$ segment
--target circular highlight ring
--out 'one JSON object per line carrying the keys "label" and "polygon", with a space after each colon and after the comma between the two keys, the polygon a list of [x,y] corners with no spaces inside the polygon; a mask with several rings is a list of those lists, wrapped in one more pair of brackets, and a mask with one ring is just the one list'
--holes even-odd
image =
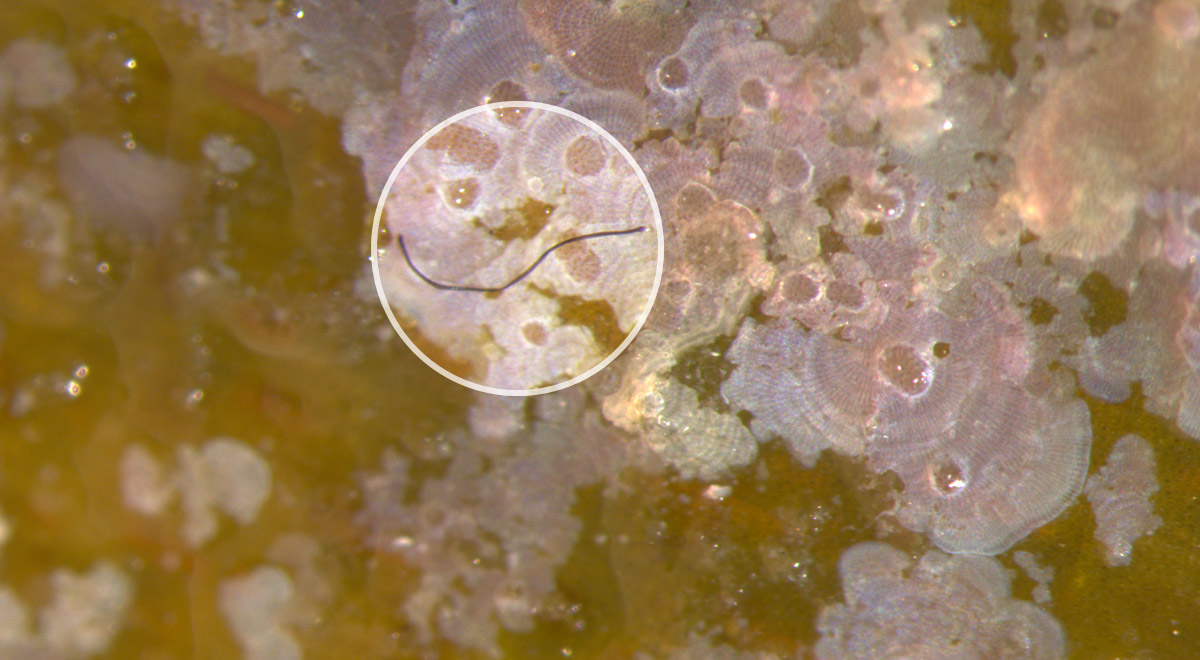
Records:
{"label": "circular highlight ring", "polygon": [[[444,377],[458,384],[480,392],[503,396],[530,396],[558,391],[579,383],[594,375],[607,366],[628,347],[643,326],[654,304],[662,278],[665,254],[665,246],[661,213],[647,177],[628,150],[613,136],[593,121],[573,111],[546,103],[527,101],[510,101],[476,106],[446,119],[424,133],[403,155],[391,172],[381,192],[374,212],[370,245],[370,259],[373,279],[384,311],[390,323],[410,350],[432,369]],[[505,389],[476,383],[452,373],[425,354],[407,334],[392,310],[387,298],[380,270],[379,232],[386,204],[395,181],[406,164],[429,140],[447,127],[478,113],[512,108],[520,108],[545,111],[569,118],[583,125],[600,137],[622,157],[636,175],[647,198],[655,226],[657,250],[654,278],[647,301],[623,341],[599,362],[580,374],[560,383],[529,389]]]}

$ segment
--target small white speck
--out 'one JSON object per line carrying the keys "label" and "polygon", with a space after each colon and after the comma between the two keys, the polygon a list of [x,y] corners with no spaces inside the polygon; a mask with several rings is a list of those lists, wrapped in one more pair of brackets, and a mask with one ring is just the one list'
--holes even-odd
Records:
{"label": "small white speck", "polygon": [[414,543],[413,538],[406,536],[399,536],[392,540],[392,547],[399,549],[412,547]]}
{"label": "small white speck", "polygon": [[721,501],[730,495],[732,490],[730,486],[712,485],[705,490],[704,495],[708,499],[716,501]]}
{"label": "small white speck", "polygon": [[214,134],[206,138],[202,144],[202,151],[206,158],[212,162],[219,173],[225,175],[241,174],[256,164],[256,156],[247,148],[238,144],[231,136]]}

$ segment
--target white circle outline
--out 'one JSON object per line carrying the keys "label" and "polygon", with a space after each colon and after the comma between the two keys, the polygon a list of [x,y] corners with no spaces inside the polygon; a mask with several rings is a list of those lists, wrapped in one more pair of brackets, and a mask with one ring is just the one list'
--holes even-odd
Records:
{"label": "white circle outline", "polygon": [[[460,112],[444,120],[423,134],[406,152],[394,167],[383,188],[375,209],[370,242],[370,259],[373,278],[384,311],[392,326],[406,345],[428,366],[444,377],[458,384],[480,392],[496,395],[517,397],[538,395],[558,391],[579,383],[594,375],[607,366],[626,349],[642,328],[655,302],[664,269],[665,247],[661,214],[654,193],[644,172],[627,149],[612,135],[593,121],[573,111],[561,107],[535,101],[508,101],[480,105]],[[418,149],[445,127],[478,113],[509,108],[523,108],[544,110],[574,119],[597,133],[621,154],[634,171],[648,197],[654,218],[657,240],[657,256],[655,276],[648,301],[633,327],[621,344],[604,359],[584,373],[558,384],[526,390],[502,389],[474,383],[451,373],[424,354],[406,334],[392,311],[383,288],[379,266],[379,253],[378,238],[382,215],[391,189],[399,173]]]}

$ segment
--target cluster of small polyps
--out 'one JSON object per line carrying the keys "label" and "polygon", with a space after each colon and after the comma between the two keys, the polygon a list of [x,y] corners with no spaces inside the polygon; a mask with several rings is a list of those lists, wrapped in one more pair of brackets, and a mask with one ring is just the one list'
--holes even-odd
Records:
{"label": "cluster of small polyps", "polygon": [[[509,108],[473,114],[435,133],[399,172],[386,204],[386,230],[405,242],[397,249],[384,245],[378,254],[381,277],[390,305],[410,326],[457,361],[470,364],[471,373],[461,375],[489,387],[523,390],[559,383],[586,372],[617,347],[647,308],[652,289],[657,251],[651,202],[629,162],[598,133],[574,118],[539,109]],[[457,286],[501,288],[533,264],[538,264],[520,284],[490,297],[479,291],[440,290],[423,279],[414,268],[434,281]],[[571,302],[608,305],[614,328],[594,319],[584,322],[570,317]],[[647,231],[568,244],[539,264],[540,255],[563,240],[597,232],[630,230],[641,227]]]}
{"label": "cluster of small polyps", "polygon": [[1089,479],[1085,487],[1085,493],[1096,518],[1096,539],[1106,547],[1105,560],[1109,566],[1129,565],[1131,561],[1132,545],[1139,537],[1152,534],[1163,522],[1153,511],[1153,506],[1149,499],[1159,488],[1156,478],[1153,449],[1147,441],[1135,435],[1128,435],[1118,439],[1105,464],[1096,475]]}
{"label": "cluster of small polyps", "polygon": [[[904,480],[899,519],[952,552],[997,553],[1061,511],[1082,488],[1090,439],[1088,411],[1046,367],[1084,343],[1082,308],[1064,295],[1088,270],[1079,264],[1060,272],[1029,253],[1026,267],[1014,266],[1018,233],[987,212],[999,201],[987,191],[1009,185],[1004,168],[976,154],[1004,150],[1002,80],[973,73],[971,63],[982,51],[972,29],[948,30],[943,6],[914,3],[909,12],[874,4],[831,19],[822,8],[804,17],[746,8],[698,6],[663,17],[648,9],[599,9],[587,2],[422,3],[417,13],[421,32],[404,76],[404,94],[377,99],[347,116],[346,146],[363,157],[370,188],[378,189],[401,146],[447,115],[485,101],[530,99],[556,102],[589,115],[627,141],[661,203],[668,257],[659,299],[631,353],[592,385],[609,422],[640,437],[685,476],[708,477],[753,460],[756,445],[735,410],[752,414],[751,430],[760,442],[780,435],[807,464],[824,448],[868,457],[874,470],[896,472]],[[528,260],[526,252],[477,231],[468,217],[496,232],[507,222],[474,209],[503,208],[487,177],[505,181],[503,195],[559,204],[529,186],[534,179],[548,190],[572,180],[570,168],[508,153],[512,134],[536,134],[525,114],[483,115],[422,156],[430,173],[448,164],[462,171],[401,185],[404,208],[389,209],[389,230],[410,237],[414,259],[448,282],[496,282]],[[401,305],[453,354],[463,356],[464,310],[518,300],[518,291],[490,300],[464,293],[434,298],[410,270],[397,266],[387,272],[388,285],[411,294]],[[490,334],[503,350],[494,368],[515,377],[546,366],[526,344],[571,331],[531,304],[490,314],[522,332]],[[713,383],[681,373],[682,357],[699,355],[718,380],[736,367],[713,400]],[[858,34],[829,52],[796,20]],[[1037,303],[1046,297],[1060,313],[1053,324],[1035,327],[1017,309]],[[760,35],[763,18],[782,34],[809,35],[813,42],[782,44]],[[609,273],[620,263],[603,258],[578,272]],[[726,356],[711,348],[742,331]],[[574,279],[566,269],[581,294],[600,280]],[[459,223],[415,221],[433,213]],[[644,73],[631,83],[631,66]]]}
{"label": "cluster of small polyps", "polygon": [[759,438],[783,437],[800,460],[812,465],[818,452],[829,447],[847,455],[866,455],[873,470],[895,472],[904,482],[898,517],[905,526],[928,533],[937,546],[949,552],[996,554],[1058,514],[1078,494],[1086,474],[1091,431],[1086,406],[1077,399],[1035,397],[1023,386],[1030,366],[1027,323],[1009,307],[1006,294],[989,282],[967,283],[975,310],[960,319],[920,302],[892,303],[884,320],[871,330],[845,326],[837,337],[807,330],[792,320],[775,320],[761,326],[749,320],[726,356],[738,366],[721,389],[731,404],[753,413],[752,429]]}
{"label": "cluster of small polyps", "polygon": [[[679,355],[733,334],[760,294],[762,314],[793,319],[811,329],[832,334],[849,327],[868,330],[882,323],[897,298],[888,289],[914,289],[913,274],[928,272],[936,256],[911,226],[930,187],[885,162],[878,150],[837,144],[829,139],[843,121],[839,107],[851,104],[821,57],[790,56],[779,44],[757,38],[758,22],[719,12],[698,17],[680,45],[647,74],[649,116],[655,127],[670,129],[674,137],[644,143],[636,154],[662,203],[668,230],[667,270],[657,306],[617,387],[603,390],[605,416],[621,427],[641,434],[686,476],[707,476],[754,458],[739,432],[708,433],[725,427],[726,412],[702,410],[709,423],[697,426],[698,417],[675,402],[686,389],[670,382]],[[922,108],[939,98],[941,85],[928,70],[919,75],[938,91],[916,100],[885,94],[876,106],[880,115],[892,112],[891,102]],[[788,378],[776,364],[744,393],[761,401],[764,392],[781,389]],[[877,43],[877,57],[898,57],[916,41],[935,39],[938,30],[925,25],[893,53]],[[1054,511],[1077,491],[1083,469],[1074,461],[1060,502],[1048,507]],[[726,403],[759,414],[738,401],[745,374],[726,383]],[[799,428],[774,429],[755,420],[760,440],[778,434],[794,440]],[[806,400],[826,395],[820,389],[836,383],[809,383],[792,394]],[[917,504],[909,518],[921,530],[934,527]],[[828,442],[799,453],[809,462]],[[1040,502],[1025,514],[1044,521]],[[764,349],[739,339],[746,355]],[[999,540],[946,542],[967,547]],[[716,216],[707,210],[723,208],[741,211]],[[856,442],[840,433],[837,442]],[[1086,452],[1086,441],[1073,453]]]}
{"label": "cluster of small polyps", "polygon": [[1045,658],[1061,658],[1066,648],[1062,629],[1052,616],[1033,604],[1011,598],[1008,574],[998,561],[990,557],[950,556],[931,550],[915,562],[905,553],[884,543],[871,542],[855,545],[843,553],[839,563],[845,602],[823,609],[817,624],[821,637],[814,651],[817,658]]}
{"label": "cluster of small polyps", "polygon": [[[604,415],[615,424],[642,437],[685,476],[711,477],[730,467],[748,464],[756,454],[753,440],[737,418],[708,409],[699,409],[697,393],[667,374],[682,352],[702,346],[715,338],[735,332],[738,319],[747,312],[753,296],[764,287],[772,271],[766,259],[762,222],[747,207],[729,200],[718,202],[710,189],[695,180],[679,188],[667,212],[674,232],[668,235],[667,268],[654,311],[633,348],[634,356],[604,400]],[[673,141],[659,147],[642,149],[647,160],[672,159],[686,171],[689,158],[685,149]],[[668,178],[678,172],[666,168],[652,172],[658,191],[674,188]]]}

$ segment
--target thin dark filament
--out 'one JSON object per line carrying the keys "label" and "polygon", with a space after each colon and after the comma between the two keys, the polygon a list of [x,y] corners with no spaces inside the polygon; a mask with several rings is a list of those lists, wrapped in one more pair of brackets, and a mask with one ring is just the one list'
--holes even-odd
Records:
{"label": "thin dark filament", "polygon": [[526,277],[534,270],[554,251],[566,245],[580,241],[602,237],[626,235],[646,231],[647,227],[641,226],[636,228],[621,230],[603,231],[572,237],[559,242],[546,249],[532,264],[504,285],[495,287],[488,287],[461,285],[451,285],[435,281],[421,272],[413,262],[408,252],[402,235],[397,234],[397,243],[410,269],[422,280],[429,285],[440,290],[476,292],[483,293],[499,293],[516,284]]}

